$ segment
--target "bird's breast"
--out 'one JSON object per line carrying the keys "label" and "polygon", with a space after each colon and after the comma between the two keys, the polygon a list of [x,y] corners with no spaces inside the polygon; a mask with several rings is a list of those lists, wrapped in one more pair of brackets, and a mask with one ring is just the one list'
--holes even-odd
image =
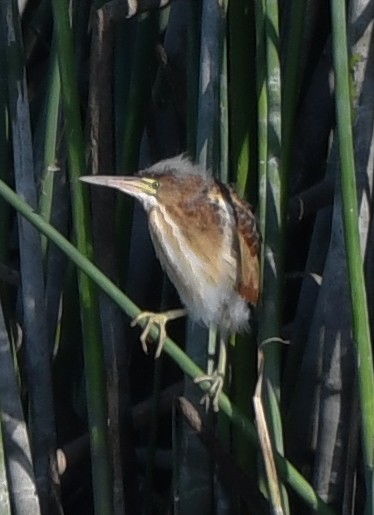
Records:
{"label": "bird's breast", "polygon": [[200,212],[197,217],[189,216],[184,217],[177,210],[156,207],[149,214],[149,226],[152,239],[156,252],[161,264],[175,286],[183,302],[193,318],[200,320],[208,326],[213,323],[219,326],[224,319],[231,319],[228,315],[230,304],[240,304],[240,309],[236,309],[240,323],[235,325],[244,325],[248,318],[248,309],[245,302],[235,290],[237,271],[237,261],[232,252],[232,236],[222,226],[216,212],[207,213],[205,219]]}

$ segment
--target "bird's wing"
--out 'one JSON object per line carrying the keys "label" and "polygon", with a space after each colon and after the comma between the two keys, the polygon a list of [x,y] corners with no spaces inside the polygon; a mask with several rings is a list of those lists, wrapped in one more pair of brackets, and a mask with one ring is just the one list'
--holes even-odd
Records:
{"label": "bird's wing", "polygon": [[237,224],[237,229],[239,253],[238,274],[238,291],[243,298],[255,306],[258,301],[260,290],[260,266],[259,262],[260,242],[260,235],[257,226],[256,220],[249,204],[243,200],[229,187],[229,192],[231,204],[234,210]]}
{"label": "bird's wing", "polygon": [[258,253],[253,253],[253,249],[248,244],[244,235],[239,230],[239,240],[240,258],[239,273],[238,290],[241,296],[247,301],[254,305],[258,302],[260,286],[259,284],[260,274]]}

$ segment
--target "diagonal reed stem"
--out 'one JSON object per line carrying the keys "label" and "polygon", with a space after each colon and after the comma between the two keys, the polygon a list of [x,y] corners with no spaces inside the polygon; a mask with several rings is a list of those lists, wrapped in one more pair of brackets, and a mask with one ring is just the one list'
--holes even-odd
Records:
{"label": "diagonal reed stem", "polygon": [[[0,196],[14,208],[42,233],[50,239],[78,266],[80,270],[96,284],[131,318],[137,316],[140,312],[139,308],[117,287],[87,258],[52,226],[44,220],[10,188],[0,179]],[[283,480],[288,483],[310,508],[316,510],[321,515],[333,515],[333,510],[321,500],[311,486],[295,468],[291,463],[278,453],[275,453],[276,464]],[[219,403],[220,409],[226,414],[234,425],[243,432],[243,433],[253,445],[258,445],[256,431],[253,425],[235,406],[226,395],[221,393]],[[203,375],[203,371],[168,337],[164,347],[165,351],[189,377],[194,378]],[[150,335],[155,341],[158,337],[158,331],[156,327],[152,327]],[[210,388],[209,383],[203,382],[199,385],[204,392]]]}

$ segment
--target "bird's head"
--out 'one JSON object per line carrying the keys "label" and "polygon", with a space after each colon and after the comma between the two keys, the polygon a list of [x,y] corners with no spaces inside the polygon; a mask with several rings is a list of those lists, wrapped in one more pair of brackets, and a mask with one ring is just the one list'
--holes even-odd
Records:
{"label": "bird's head", "polygon": [[176,202],[179,197],[188,195],[204,188],[207,182],[212,180],[210,174],[199,168],[183,156],[174,157],[160,162],[147,169],[140,171],[136,176],[87,176],[81,177],[82,181],[92,184],[114,188],[139,200],[147,211],[153,207],[161,204],[165,205],[170,203]]}

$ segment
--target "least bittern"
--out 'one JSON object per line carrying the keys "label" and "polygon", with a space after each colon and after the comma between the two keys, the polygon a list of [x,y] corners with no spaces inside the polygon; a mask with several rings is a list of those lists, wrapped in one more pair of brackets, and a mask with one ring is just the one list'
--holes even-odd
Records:
{"label": "least bittern", "polygon": [[[255,217],[248,204],[237,195],[232,188],[213,178],[210,172],[201,169],[186,158],[180,156],[162,161],[140,172],[135,176],[93,176],[81,177],[84,182],[115,188],[139,200],[147,213],[150,233],[158,258],[177,290],[183,303],[192,319],[219,330],[220,346],[217,370],[210,376],[204,376],[196,381],[207,381],[211,383],[209,394],[213,399],[213,408],[218,411],[218,398],[223,386],[226,363],[226,344],[231,332],[244,332],[248,327],[250,312],[248,304],[256,305],[259,295],[259,257],[260,239]],[[183,308],[158,314],[143,312],[133,322],[146,318],[148,322],[141,336],[143,348],[147,352],[147,336],[153,322],[159,326],[160,334],[155,357],[160,355],[166,336],[165,326],[168,321],[187,314]]]}

